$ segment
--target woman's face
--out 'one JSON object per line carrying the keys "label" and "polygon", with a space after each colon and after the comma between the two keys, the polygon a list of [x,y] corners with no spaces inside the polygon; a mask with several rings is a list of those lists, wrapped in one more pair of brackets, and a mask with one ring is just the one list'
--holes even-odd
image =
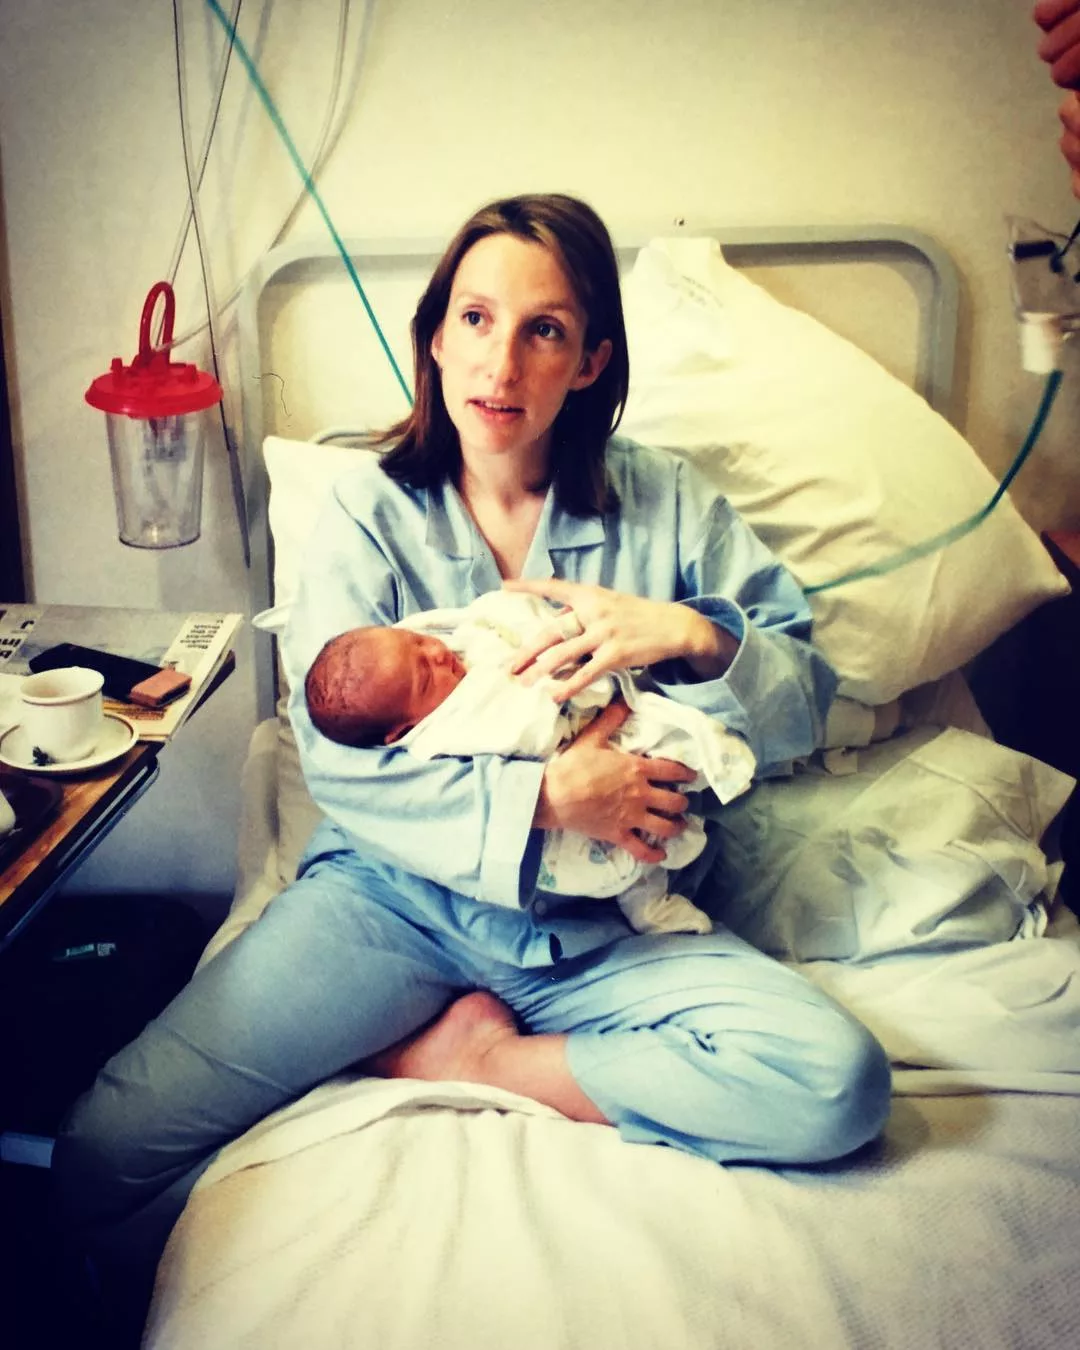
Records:
{"label": "woman's face", "polygon": [[587,387],[601,374],[612,349],[607,339],[592,353],[584,349],[587,316],[556,256],[543,245],[500,232],[479,240],[463,257],[454,276],[447,312],[432,342],[432,355],[440,369],[444,402],[459,437],[463,457],[468,467],[479,468],[487,457],[514,457],[529,481],[546,471],[551,427],[569,392]]}

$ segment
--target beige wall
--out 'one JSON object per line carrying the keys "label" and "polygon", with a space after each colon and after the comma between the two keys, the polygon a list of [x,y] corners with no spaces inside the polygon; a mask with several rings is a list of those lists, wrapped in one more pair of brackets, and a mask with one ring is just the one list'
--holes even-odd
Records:
{"label": "beige wall", "polygon": [[[321,187],[341,234],[443,236],[487,196],[523,189],[566,189],[590,198],[618,234],[667,225],[898,222],[933,233],[954,256],[964,276],[961,369],[965,431],[994,470],[1002,469],[1039,393],[1019,369],[1005,252],[1004,214],[1015,211],[1067,231],[1076,209],[1056,149],[1056,94],[1037,58],[1028,0],[665,0],[376,0],[362,75],[345,132]],[[220,452],[210,473],[202,541],[172,555],[141,554],[117,543],[101,418],[82,403],[82,390],[114,354],[133,355],[142,298],[168,265],[186,195],[177,126],[170,4],[130,1],[0,0],[0,167],[4,197],[15,430],[33,594],[40,600],[245,608],[246,590]],[[164,886],[222,892],[229,885],[239,763],[253,715],[250,674],[242,668],[163,759],[163,779],[82,873],[83,885]],[[268,242],[295,190],[295,176],[238,66],[233,74],[204,196],[216,288],[224,296]],[[334,0],[269,0],[244,6],[242,30],[300,147],[310,147],[321,119],[338,19]],[[1062,400],[1022,506],[1037,523],[1080,522],[1080,456],[1074,452],[1075,398]],[[185,0],[186,40],[196,142],[200,139],[220,32],[201,0]],[[201,318],[197,269],[190,249],[178,286],[180,328]],[[292,233],[313,235],[323,228],[309,205]],[[356,0],[350,59],[362,7]]]}

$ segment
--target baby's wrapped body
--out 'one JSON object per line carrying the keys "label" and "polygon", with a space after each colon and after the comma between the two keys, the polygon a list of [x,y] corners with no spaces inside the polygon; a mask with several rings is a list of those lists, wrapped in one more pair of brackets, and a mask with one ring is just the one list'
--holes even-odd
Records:
{"label": "baby's wrapped body", "polygon": [[[566,745],[615,697],[620,695],[632,711],[610,743],[628,752],[680,761],[698,775],[684,789],[693,792],[711,789],[723,805],[749,788],[756,760],[745,741],[700,711],[644,689],[627,671],[603,675],[562,705],[552,698],[550,679],[528,685],[508,674],[511,656],[538,625],[550,625],[555,612],[547,601],[526,593],[493,590],[463,609],[427,611],[397,625],[438,637],[466,663],[467,673],[451,694],[398,742],[419,758],[488,754],[546,759]],[[663,864],[641,863],[623,848],[563,829],[545,833],[538,883],[541,888],[566,897],[616,898],[630,925],[642,932],[709,932],[711,919],[686,898],[668,891],[668,874],[692,863],[706,846],[701,818],[689,816],[686,831],[668,842]]]}

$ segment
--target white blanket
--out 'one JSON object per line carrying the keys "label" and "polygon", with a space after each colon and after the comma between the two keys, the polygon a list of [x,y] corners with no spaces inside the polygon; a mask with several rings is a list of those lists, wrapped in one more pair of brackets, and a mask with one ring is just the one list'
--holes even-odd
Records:
{"label": "white blanket", "polygon": [[547,601],[527,593],[492,590],[463,608],[425,611],[401,621],[398,626],[437,636],[462,657],[470,671],[444,702],[402,738],[400,743],[422,760],[441,755],[491,754],[546,759],[575,736],[618,693],[633,713],[612,742],[630,753],[673,758],[695,769],[698,775],[688,789],[697,791],[709,786],[723,804],[747,790],[757,765],[746,742],[697,709],[643,689],[625,670],[602,675],[561,706],[551,699],[552,677],[528,686],[508,676],[508,664],[517,650],[539,630],[555,621],[558,614]]}
{"label": "white blanket", "polygon": [[1080,1323],[1080,1103],[1071,1097],[898,1100],[883,1140],[847,1163],[810,1171],[723,1167],[671,1150],[625,1143],[609,1128],[571,1123],[522,1098],[467,1086],[343,1081],[327,1085],[225,1151],[192,1196],[164,1256],[145,1344],[151,1350],[435,1350],[750,1350],[908,1350],[976,1346],[981,1350],[1058,1350]]}
{"label": "white blanket", "polygon": [[[722,805],[749,789],[756,765],[747,742],[699,710],[640,687],[626,670],[603,674],[561,705],[552,697],[558,681],[551,676],[529,685],[509,674],[513,655],[541,630],[557,621],[558,611],[544,599],[527,593],[493,590],[463,608],[433,610],[411,616],[397,626],[437,636],[464,659],[469,671],[442,702],[401,738],[400,744],[416,757],[495,755],[547,759],[573,740],[595,715],[618,694],[632,711],[610,742],[629,753],[673,759],[696,771],[694,780],[682,786],[686,791],[711,790]],[[621,847],[560,828],[545,832],[538,887],[561,895],[616,899],[630,924],[640,932],[710,932],[710,918],[681,895],[670,892],[662,870],[681,870],[696,860],[707,842],[701,819],[690,814],[685,832],[667,843],[663,864],[643,864]]]}

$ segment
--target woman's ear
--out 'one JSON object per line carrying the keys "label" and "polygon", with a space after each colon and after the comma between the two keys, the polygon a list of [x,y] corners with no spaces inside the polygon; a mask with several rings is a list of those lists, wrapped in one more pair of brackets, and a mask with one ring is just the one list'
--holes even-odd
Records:
{"label": "woman's ear", "polygon": [[436,365],[441,369],[443,337],[443,329],[441,323],[433,335],[430,349],[432,358]]}
{"label": "woman's ear", "polygon": [[609,361],[612,353],[612,342],[608,339],[603,339],[594,350],[586,350],[583,356],[579,372],[571,384],[571,390],[578,390],[586,388],[596,381],[602,373]]}

